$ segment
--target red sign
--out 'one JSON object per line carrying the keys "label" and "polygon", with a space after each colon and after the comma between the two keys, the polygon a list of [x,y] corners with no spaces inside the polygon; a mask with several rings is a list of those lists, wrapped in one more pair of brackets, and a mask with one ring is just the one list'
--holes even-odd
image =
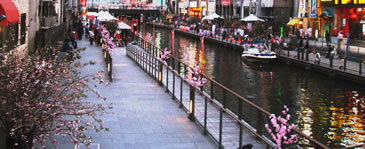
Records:
{"label": "red sign", "polygon": [[82,6],[82,7],[86,7],[86,4],[87,0],[81,0],[80,3]]}
{"label": "red sign", "polygon": [[225,6],[231,5],[230,4],[230,0],[222,0],[222,5]]}

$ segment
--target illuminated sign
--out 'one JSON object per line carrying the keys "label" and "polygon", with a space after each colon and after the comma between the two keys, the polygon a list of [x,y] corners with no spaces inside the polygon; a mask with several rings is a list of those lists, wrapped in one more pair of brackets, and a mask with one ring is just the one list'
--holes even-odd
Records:
{"label": "illuminated sign", "polygon": [[230,4],[230,0],[222,0],[222,5],[225,6],[229,6]]}
{"label": "illuminated sign", "polygon": [[189,10],[188,14],[191,16],[198,16],[200,19],[201,15],[201,8],[200,7],[197,7],[193,8],[189,8],[188,12]]}
{"label": "illuminated sign", "polygon": [[335,0],[335,4],[344,4],[342,5],[351,4],[365,4],[365,0]]}

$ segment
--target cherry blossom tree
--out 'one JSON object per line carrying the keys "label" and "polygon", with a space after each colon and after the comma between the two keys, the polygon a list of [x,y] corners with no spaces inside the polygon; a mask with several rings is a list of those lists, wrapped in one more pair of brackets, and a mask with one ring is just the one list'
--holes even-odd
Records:
{"label": "cherry blossom tree", "polygon": [[106,28],[105,26],[100,24],[98,28],[101,34],[101,37],[104,43],[104,50],[108,51],[110,53],[113,51],[110,49],[114,49],[116,46],[114,42],[113,43],[113,39],[114,38],[110,37],[110,33],[109,32]]}
{"label": "cherry blossom tree", "polygon": [[164,65],[167,65],[166,59],[167,61],[170,57],[170,50],[169,52],[167,48],[163,49],[165,50],[160,51],[160,57],[157,57],[157,59],[161,61]]}
{"label": "cherry blossom tree", "polygon": [[95,88],[104,82],[102,78],[104,72],[98,72],[95,74],[82,74],[79,69],[94,63],[90,62],[83,64],[66,60],[62,60],[58,58],[55,48],[49,48],[46,56],[38,55],[32,55],[20,56],[11,52],[3,52],[0,56],[0,122],[5,128],[8,149],[30,149],[36,144],[40,144],[44,149],[46,141],[57,146],[57,140],[62,137],[69,136],[72,143],[76,144],[83,143],[88,146],[92,141],[92,137],[86,135],[86,131],[90,129],[94,129],[97,131],[108,130],[102,126],[102,121],[98,117],[111,107],[111,105],[104,106],[101,104],[94,104],[84,99],[89,96],[97,98],[101,100],[105,100]]}
{"label": "cherry blossom tree", "polygon": [[287,136],[295,126],[292,123],[288,128],[287,124],[290,119],[289,108],[286,106],[284,106],[284,110],[281,113],[283,114],[277,117],[274,113],[269,116],[271,123],[271,127],[273,128],[270,128],[269,124],[265,124],[265,126],[271,136],[276,143],[278,148],[282,148],[280,147],[284,144],[292,144],[298,142],[296,133],[295,135]]}
{"label": "cherry blossom tree", "polygon": [[198,62],[194,62],[194,67],[192,68],[188,66],[186,66],[186,68],[188,72],[187,74],[186,72],[185,80],[191,84],[195,87],[199,87],[204,85],[207,81],[207,79],[202,77],[199,73],[200,67]]}

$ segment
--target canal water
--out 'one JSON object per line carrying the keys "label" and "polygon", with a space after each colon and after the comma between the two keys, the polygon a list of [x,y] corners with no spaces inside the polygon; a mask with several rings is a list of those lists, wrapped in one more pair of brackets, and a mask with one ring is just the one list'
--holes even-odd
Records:
{"label": "canal water", "polygon": [[[193,66],[194,62],[199,62],[202,72],[237,93],[258,105],[268,111],[273,112],[278,115],[285,104],[289,107],[292,118],[289,122],[295,124],[301,131],[308,135],[333,148],[337,148],[343,145],[347,147],[360,144],[365,140],[365,103],[364,99],[365,91],[365,87],[357,84],[338,79],[329,78],[328,76],[287,65],[279,62],[272,64],[259,65],[255,64],[246,64],[240,58],[241,52],[232,49],[221,45],[209,43],[204,43],[204,50],[202,50],[200,41],[191,37],[178,34],[175,31],[174,46],[174,55],[180,59]],[[146,33],[150,33],[153,37],[152,39],[156,46],[163,49],[167,47],[170,51],[172,48],[171,31],[166,29],[157,28],[147,25],[140,28],[140,35],[146,36]],[[243,109],[244,119],[254,126],[258,115],[251,107],[247,106]],[[236,113],[237,99],[228,95],[228,106]],[[217,98],[222,95],[222,91],[215,87],[214,91]],[[204,88],[209,92],[210,84],[208,83]],[[302,144],[307,144],[302,139]]]}

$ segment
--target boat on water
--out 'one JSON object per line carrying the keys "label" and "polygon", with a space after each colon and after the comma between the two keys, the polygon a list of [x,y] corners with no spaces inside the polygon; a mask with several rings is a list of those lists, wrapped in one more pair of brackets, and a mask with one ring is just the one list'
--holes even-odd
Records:
{"label": "boat on water", "polygon": [[258,63],[267,63],[271,62],[276,61],[277,57],[277,54],[273,51],[270,50],[266,45],[264,41],[252,41],[244,43],[244,50],[242,53],[241,57],[244,61]]}

